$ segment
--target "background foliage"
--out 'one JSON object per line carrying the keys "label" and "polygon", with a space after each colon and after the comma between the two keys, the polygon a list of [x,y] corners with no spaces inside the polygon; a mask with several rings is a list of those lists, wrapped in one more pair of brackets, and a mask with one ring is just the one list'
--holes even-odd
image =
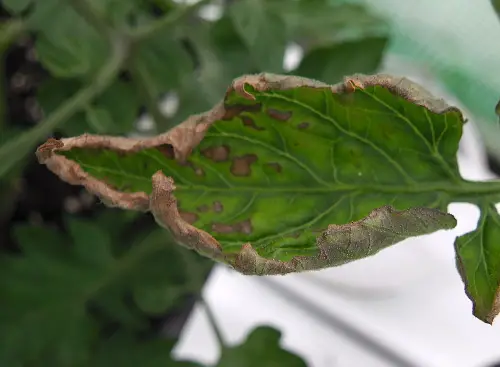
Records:
{"label": "background foliage", "polygon": [[[34,148],[47,138],[88,133],[148,135],[164,131],[190,115],[207,109],[217,102],[230,81],[236,76],[261,71],[298,74],[332,83],[353,72],[370,73],[376,71],[388,40],[386,25],[360,6],[337,4],[322,0],[280,1],[273,0],[201,1],[191,5],[165,0],[2,0],[0,44],[2,72],[0,108],[0,365],[17,366],[160,366],[193,366],[197,363],[171,361],[170,353],[187,317],[211,268],[211,262],[170,244],[165,233],[157,228],[150,216],[118,212],[107,208],[77,187],[64,184],[34,161]],[[289,366],[304,366],[303,360],[279,348],[279,331],[263,326],[253,331],[242,346],[223,348],[218,366],[277,366],[287,358]],[[302,61],[292,69],[283,65],[286,47],[291,44],[301,45],[304,53]],[[160,103],[167,96],[174,107],[165,112]]]}

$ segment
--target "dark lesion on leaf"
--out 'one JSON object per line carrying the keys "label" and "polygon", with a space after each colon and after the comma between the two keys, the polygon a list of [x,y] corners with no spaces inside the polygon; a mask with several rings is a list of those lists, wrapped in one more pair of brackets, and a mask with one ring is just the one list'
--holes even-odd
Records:
{"label": "dark lesion on leaf", "polygon": [[172,145],[168,144],[163,144],[156,147],[156,149],[164,156],[168,159],[174,159],[175,157],[174,149]]}
{"label": "dark lesion on leaf", "polygon": [[250,219],[246,219],[248,220],[243,221],[233,224],[213,223],[212,226],[212,231],[223,234],[237,233],[248,234],[252,234],[253,228]]}
{"label": "dark lesion on leaf", "polygon": [[224,162],[228,160],[229,159],[230,151],[230,147],[226,145],[219,145],[221,146],[216,146],[208,148],[205,149],[201,151],[202,155],[209,159],[210,159],[215,162]]}
{"label": "dark lesion on leaf", "polygon": [[243,125],[253,129],[259,131],[265,130],[265,128],[257,125],[254,120],[248,116],[242,116],[241,119],[243,123]]}
{"label": "dark lesion on leaf", "polygon": [[195,223],[199,218],[197,214],[196,213],[186,212],[180,211],[179,213],[182,219],[188,223],[191,224]]}
{"label": "dark lesion on leaf", "polygon": [[240,157],[235,157],[232,162],[230,169],[230,171],[234,176],[243,177],[251,175],[251,165],[256,162],[258,158],[255,154],[247,154]]}
{"label": "dark lesion on leaf", "polygon": [[281,173],[282,171],[282,167],[279,163],[275,162],[269,162],[271,163],[267,163],[267,165],[278,173]]}
{"label": "dark lesion on leaf", "polygon": [[201,213],[205,213],[209,211],[210,211],[210,207],[208,205],[204,204],[205,205],[198,206],[196,209],[197,211]]}
{"label": "dark lesion on leaf", "polygon": [[219,213],[221,213],[222,212],[224,208],[222,203],[219,201],[214,201],[213,204],[213,208],[214,212]]}
{"label": "dark lesion on leaf", "polygon": [[281,121],[288,121],[292,116],[292,112],[290,111],[281,111],[276,109],[270,108],[268,108],[266,112],[267,112],[268,116],[269,116],[274,119]]}
{"label": "dark lesion on leaf", "polygon": [[255,103],[257,104],[245,105],[225,105],[225,112],[223,118],[222,116],[222,120],[230,120],[237,116],[241,115],[244,112],[248,112],[255,113],[261,111],[262,107],[262,103]]}
{"label": "dark lesion on leaf", "polygon": [[301,130],[307,129],[310,125],[310,123],[308,122],[302,122],[297,125],[297,127],[300,131]]}
{"label": "dark lesion on leaf", "polygon": [[191,168],[197,176],[201,176],[199,177],[205,176],[205,172],[201,167],[197,166],[192,162],[191,161],[188,161],[184,162],[180,162],[178,163],[182,166]]}

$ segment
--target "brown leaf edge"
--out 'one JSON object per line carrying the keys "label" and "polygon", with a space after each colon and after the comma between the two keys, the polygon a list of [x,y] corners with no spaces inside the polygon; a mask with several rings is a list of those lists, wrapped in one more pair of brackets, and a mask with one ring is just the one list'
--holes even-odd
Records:
{"label": "brown leaf edge", "polygon": [[[173,147],[175,158],[181,162],[185,161],[195,147],[200,143],[210,126],[217,121],[234,117],[240,111],[225,107],[225,98],[206,113],[191,116],[182,123],[165,133],[149,138],[132,138],[85,134],[80,136],[60,139],[50,139],[36,150],[38,161],[63,180],[74,185],[82,185],[91,193],[97,196],[108,206],[130,210],[149,211],[153,214],[158,224],[169,230],[178,243],[203,255],[232,266],[235,270],[248,275],[263,275],[284,274],[309,270],[314,270],[330,266],[325,242],[318,239],[319,255],[308,257],[298,256],[287,262],[271,259],[261,258],[250,243],[243,244],[239,254],[224,254],[218,241],[208,233],[195,227],[183,220],[178,210],[177,201],[174,195],[175,187],[174,180],[159,171],[152,176],[152,195],[143,192],[125,193],[117,190],[107,183],[97,179],[88,174],[75,162],[55,153],[59,151],[68,151],[74,148],[107,149],[128,153],[168,144]],[[329,88],[332,93],[349,94],[358,88],[362,89],[371,86],[381,86],[413,103],[424,107],[435,113],[445,113],[451,111],[461,112],[457,108],[448,106],[443,100],[435,98],[420,86],[407,79],[383,74],[369,76],[358,74],[351,77],[346,77],[342,83],[331,86],[321,82],[301,77],[263,73],[254,75],[245,75],[234,80],[225,95],[235,91],[248,100],[255,100],[254,96],[246,91],[245,86],[250,85],[259,92],[274,90],[286,90],[300,87],[321,88]],[[373,210],[365,219],[343,225],[330,225],[327,231],[341,233],[362,226],[366,221],[387,215],[398,216],[408,211],[397,211],[388,206]],[[430,209],[419,208],[418,210],[451,216],[452,220],[448,221],[450,229],[457,225],[452,216]]]}

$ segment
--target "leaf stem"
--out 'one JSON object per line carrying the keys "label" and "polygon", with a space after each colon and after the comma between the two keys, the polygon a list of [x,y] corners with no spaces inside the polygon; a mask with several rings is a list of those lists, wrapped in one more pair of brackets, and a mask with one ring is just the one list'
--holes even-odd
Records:
{"label": "leaf stem", "polygon": [[25,158],[39,141],[50,134],[54,130],[62,125],[77,112],[84,108],[84,107],[107,88],[117,76],[128,55],[128,46],[124,39],[116,38],[113,43],[112,53],[110,58],[97,74],[95,78],[87,87],[83,88],[33,128],[0,147],[0,176],[2,176]]}
{"label": "leaf stem", "polygon": [[205,299],[201,296],[199,300],[203,307],[204,307],[207,317],[216,337],[218,343],[221,350],[222,351],[227,348],[227,345],[222,335],[222,333],[217,323],[217,321],[213,312],[210,306]]}
{"label": "leaf stem", "polygon": [[218,325],[215,317],[210,306],[201,293],[203,283],[206,281],[201,267],[195,263],[194,259],[188,251],[192,251],[173,242],[171,245],[175,248],[183,259],[186,271],[190,279],[188,287],[191,291],[199,292],[198,296],[198,300],[205,310],[210,324],[215,334],[217,340],[220,347],[221,351],[227,348],[221,331]]}
{"label": "leaf stem", "polygon": [[99,13],[97,9],[87,0],[70,0],[69,4],[70,4],[77,13],[88,23],[92,26],[101,34],[106,35],[111,43],[114,35],[114,30],[110,27],[106,21]]}
{"label": "leaf stem", "polygon": [[176,10],[160,19],[145,26],[143,26],[134,30],[130,31],[130,36],[133,42],[136,43],[143,41],[143,40],[151,38],[165,29],[170,27],[178,22],[183,18],[187,16],[201,7],[211,2],[211,0],[201,0],[191,5],[180,5]]}

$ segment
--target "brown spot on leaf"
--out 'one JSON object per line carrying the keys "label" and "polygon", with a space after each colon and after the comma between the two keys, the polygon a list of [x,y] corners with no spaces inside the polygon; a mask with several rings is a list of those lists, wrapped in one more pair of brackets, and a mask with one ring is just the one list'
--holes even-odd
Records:
{"label": "brown spot on leaf", "polygon": [[273,169],[278,173],[281,173],[282,171],[282,167],[279,163],[273,162],[269,163],[266,164]]}
{"label": "brown spot on leaf", "polygon": [[257,156],[254,154],[246,154],[245,156],[239,157],[234,158],[230,169],[231,173],[236,176],[249,176],[251,172],[251,166],[256,160],[257,162]]}
{"label": "brown spot on leaf", "polygon": [[292,115],[292,112],[290,111],[282,111],[270,108],[268,109],[267,110],[267,114],[272,118],[282,121],[286,121],[290,119]]}
{"label": "brown spot on leaf", "polygon": [[241,118],[244,125],[259,131],[265,130],[265,128],[261,127],[256,125],[255,121],[251,118],[247,116],[242,116]]}
{"label": "brown spot on leaf", "polygon": [[213,223],[212,226],[212,231],[225,234],[234,233],[236,233],[251,234],[253,230],[252,225],[250,220],[246,220],[241,222],[230,225],[226,224],[218,223]]}
{"label": "brown spot on leaf", "polygon": [[229,147],[225,145],[220,145],[222,146],[217,146],[208,148],[203,150],[202,153],[205,157],[210,159],[214,161],[215,162],[222,162],[227,161],[229,157],[230,149]]}
{"label": "brown spot on leaf", "polygon": [[262,106],[259,102],[258,104],[248,105],[234,105],[230,106],[226,105],[225,108],[225,113],[223,117],[222,116],[222,120],[230,120],[236,116],[240,115],[243,112],[257,112],[261,110]]}
{"label": "brown spot on leaf", "polygon": [[198,207],[197,206],[197,211],[200,212],[207,212],[211,209],[210,208],[208,205],[204,204],[205,205],[202,205]]}
{"label": "brown spot on leaf", "polygon": [[200,176],[204,176],[205,174],[204,170],[200,167],[195,166],[193,162],[189,161],[186,161],[182,162],[178,162],[179,164],[180,165],[184,167],[189,167],[194,171],[196,175]]}
{"label": "brown spot on leaf", "polygon": [[221,213],[223,210],[223,204],[221,202],[217,201],[216,200],[213,204],[213,208],[214,212],[219,213]]}
{"label": "brown spot on leaf", "polygon": [[299,129],[302,130],[308,128],[310,125],[311,124],[307,122],[303,122],[297,125],[298,130]]}
{"label": "brown spot on leaf", "polygon": [[174,149],[172,145],[168,144],[164,144],[156,147],[157,150],[168,159],[173,159],[175,158]]}
{"label": "brown spot on leaf", "polygon": [[197,214],[189,212],[181,212],[183,211],[179,212],[179,213],[182,219],[190,224],[192,224],[197,221],[199,217],[198,216]]}

